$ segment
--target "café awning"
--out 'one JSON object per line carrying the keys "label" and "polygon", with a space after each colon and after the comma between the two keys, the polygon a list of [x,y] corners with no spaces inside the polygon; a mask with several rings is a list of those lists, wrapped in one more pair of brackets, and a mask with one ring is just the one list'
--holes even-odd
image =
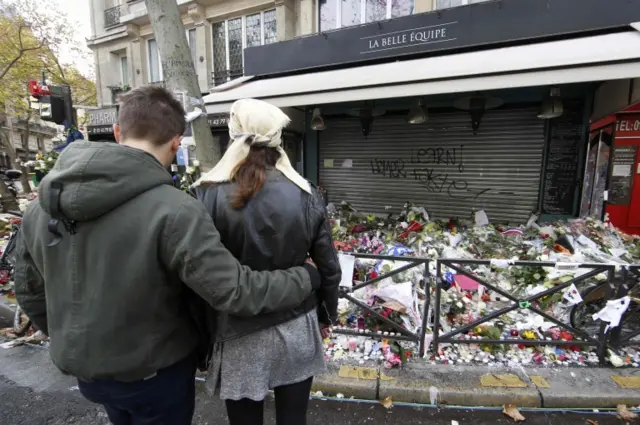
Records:
{"label": "caf\u00e9 awning", "polygon": [[205,97],[207,113],[228,112],[231,104],[236,100],[248,97],[262,99],[280,107],[319,105],[342,102],[468,92],[536,86],[543,86],[640,77],[640,32],[635,30],[624,32],[456,54],[297,75],[259,79],[247,76],[215,88],[213,92]]}

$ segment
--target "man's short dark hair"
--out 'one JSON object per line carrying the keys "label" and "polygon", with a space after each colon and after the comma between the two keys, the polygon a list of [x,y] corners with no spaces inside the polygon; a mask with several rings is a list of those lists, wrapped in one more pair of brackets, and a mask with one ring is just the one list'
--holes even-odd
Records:
{"label": "man's short dark hair", "polygon": [[175,137],[183,134],[185,130],[185,112],[183,107],[170,91],[162,87],[151,85],[147,85],[132,90],[119,96],[119,116],[118,121],[122,140],[132,139],[145,140],[157,145],[163,145]]}

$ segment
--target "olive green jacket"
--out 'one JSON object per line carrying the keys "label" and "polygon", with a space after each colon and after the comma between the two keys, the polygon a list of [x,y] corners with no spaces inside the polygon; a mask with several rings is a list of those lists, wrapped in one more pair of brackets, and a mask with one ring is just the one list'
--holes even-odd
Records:
{"label": "olive green jacket", "polygon": [[25,213],[16,252],[15,290],[19,304],[38,327],[50,336],[50,351],[53,362],[63,372],[85,380],[106,379],[129,381],[143,379],[189,355],[199,343],[197,330],[188,308],[189,293],[193,290],[217,310],[245,316],[290,309],[300,304],[312,291],[312,277],[302,266],[283,271],[255,272],[241,265],[222,245],[219,234],[203,205],[197,200],[173,186],[171,176],[154,157],[143,151],[110,143],[75,142],[63,151],[55,166],[39,185],[38,200],[30,203]]}

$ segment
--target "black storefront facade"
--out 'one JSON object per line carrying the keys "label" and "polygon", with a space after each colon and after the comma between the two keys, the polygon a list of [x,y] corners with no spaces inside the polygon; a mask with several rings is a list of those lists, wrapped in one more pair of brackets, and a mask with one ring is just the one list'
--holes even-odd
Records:
{"label": "black storefront facade", "polygon": [[[640,20],[640,9],[634,1],[619,1],[614,9],[605,0],[503,0],[483,3],[389,20],[245,50],[245,81],[228,83],[205,98],[208,113],[226,111],[234,100],[246,97],[260,98],[283,108],[295,108],[305,112],[304,176],[326,188],[330,202],[348,201],[361,212],[384,212],[386,207],[399,208],[408,201],[425,206],[432,215],[442,218],[452,216],[467,217],[477,210],[485,210],[491,220],[521,224],[535,211],[550,219],[578,215],[590,115],[595,91],[603,81],[640,77],[640,53],[629,50],[640,46],[640,33],[630,24]],[[325,129],[316,132],[320,117]]]}
{"label": "black storefront facade", "polygon": [[[303,173],[303,159],[302,152],[304,135],[300,132],[289,129],[284,131],[282,136],[283,140],[283,148],[287,154],[293,166],[297,168],[300,173]],[[225,152],[230,142],[229,129],[228,131],[229,113],[224,112],[220,113],[208,114],[207,119],[214,138],[214,142],[219,144],[222,153]]]}
{"label": "black storefront facade", "polygon": [[[86,127],[89,141],[106,142],[116,142],[112,126],[117,123],[118,117],[118,105],[108,106],[108,107],[90,110],[88,112],[88,118]],[[214,138],[214,142],[219,144],[221,151],[225,151],[229,143],[228,121],[229,117],[229,113],[214,113],[207,116],[208,123]],[[303,136],[301,132],[290,131],[286,131],[283,138],[286,151],[294,165],[298,164],[298,168],[302,173],[302,142]],[[187,152],[180,151],[176,159],[176,165],[185,166],[184,155],[186,154],[191,163],[195,156],[195,150],[186,148]]]}

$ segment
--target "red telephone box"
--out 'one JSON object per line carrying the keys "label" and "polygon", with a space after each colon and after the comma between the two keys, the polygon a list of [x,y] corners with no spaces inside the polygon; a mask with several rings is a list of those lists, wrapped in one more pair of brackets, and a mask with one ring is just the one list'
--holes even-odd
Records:
{"label": "red telephone box", "polygon": [[[612,142],[611,151],[608,157],[606,189],[603,197],[605,208],[604,218],[623,231],[629,234],[640,234],[640,105],[635,105],[623,111],[592,124],[591,129],[592,141],[596,134],[612,133]],[[588,176],[595,173],[590,173],[591,164],[588,157],[585,173],[585,189],[588,184]],[[583,204],[585,196],[583,192]]]}

